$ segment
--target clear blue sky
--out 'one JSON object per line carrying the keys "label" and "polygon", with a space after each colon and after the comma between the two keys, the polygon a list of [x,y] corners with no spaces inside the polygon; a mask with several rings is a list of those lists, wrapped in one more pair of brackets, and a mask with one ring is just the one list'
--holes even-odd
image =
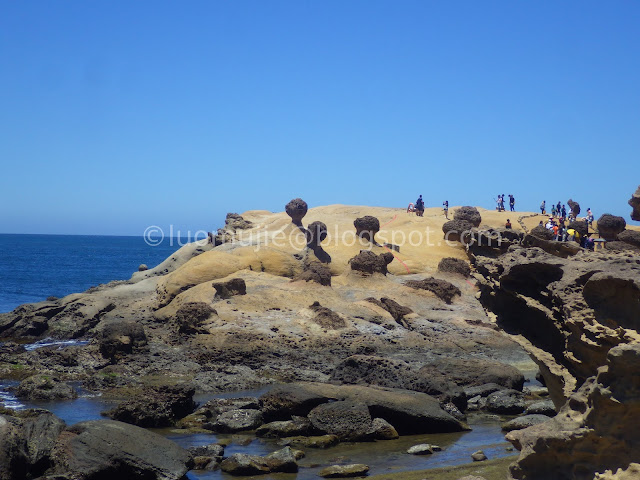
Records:
{"label": "clear blue sky", "polygon": [[518,209],[536,210],[544,198],[549,204],[572,197],[598,216],[605,211],[630,218],[627,201],[640,182],[640,2],[634,1],[326,1],[27,1],[0,0],[0,233],[140,234],[148,224],[194,230],[218,228],[226,212],[253,209],[281,210],[287,201],[300,195],[312,206],[337,203],[404,207],[422,193],[428,206],[471,204],[493,209],[497,193],[516,194]]}

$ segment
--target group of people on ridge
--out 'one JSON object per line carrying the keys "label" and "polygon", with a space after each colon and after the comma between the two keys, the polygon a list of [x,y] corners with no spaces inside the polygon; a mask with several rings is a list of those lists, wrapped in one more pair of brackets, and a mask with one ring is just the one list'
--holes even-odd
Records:
{"label": "group of people on ridge", "polygon": [[[504,200],[505,195],[503,194],[499,194],[497,198],[497,208],[498,212],[505,211],[506,211],[505,206],[505,198]],[[510,211],[515,211],[515,197],[511,194],[509,194],[509,201]]]}
{"label": "group of people on ridge", "polygon": [[[410,203],[407,212],[415,212],[417,216],[423,216],[425,207],[424,201],[421,194],[417,200],[416,200],[415,204]],[[448,218],[449,203],[447,199],[443,203],[443,210],[445,218],[449,219]]]}

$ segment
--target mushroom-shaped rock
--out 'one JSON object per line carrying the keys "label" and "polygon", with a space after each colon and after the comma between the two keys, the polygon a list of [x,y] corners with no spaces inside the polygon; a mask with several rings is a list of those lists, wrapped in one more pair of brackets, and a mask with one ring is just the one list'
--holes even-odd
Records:
{"label": "mushroom-shaped rock", "polygon": [[374,238],[376,233],[380,230],[380,224],[379,220],[375,217],[371,216],[366,216],[358,218],[354,221],[354,225],[356,229],[356,235],[361,238],[374,242]]}
{"label": "mushroom-shaped rock", "polygon": [[554,236],[553,232],[550,230],[544,227],[545,226],[538,225],[530,231],[530,235],[539,239],[548,240],[552,240]]}
{"label": "mushroom-shaped rock", "polygon": [[640,185],[632,196],[628,203],[632,208],[631,219],[635,221],[640,221]]}
{"label": "mushroom-shaped rock", "polygon": [[306,234],[307,244],[309,247],[314,248],[320,245],[322,241],[326,240],[327,234],[327,226],[323,222],[317,221],[313,221],[307,228]]}
{"label": "mushroom-shaped rock", "polygon": [[465,277],[470,277],[471,270],[468,262],[461,259],[456,258],[452,257],[445,257],[439,262],[438,267],[438,272],[449,273],[454,273],[459,274]]}
{"label": "mushroom-shaped rock", "polygon": [[605,213],[597,221],[598,232],[601,238],[603,238],[608,241],[613,241],[617,239],[618,235],[626,229],[626,222],[623,217],[611,215],[612,214]]}
{"label": "mushroom-shaped rock", "polygon": [[447,222],[442,226],[442,228],[444,235],[444,239],[447,241],[456,241],[461,242],[466,239],[467,243],[469,239],[465,237],[467,236],[473,227],[472,223],[466,220],[453,219]]}
{"label": "mushroom-shaped rock", "polygon": [[584,221],[572,221],[567,227],[567,229],[572,229],[579,233],[582,237],[588,234],[588,230],[587,223]]}
{"label": "mushroom-shaped rock", "polygon": [[325,286],[331,286],[331,271],[325,264],[315,261],[305,264],[303,271],[295,276],[291,281],[297,281],[301,280],[309,282],[310,280]]}
{"label": "mushroom-shaped rock", "polygon": [[307,214],[308,206],[306,202],[300,198],[295,198],[285,205],[285,209],[286,213],[291,217],[293,223],[299,226],[303,225],[302,224],[302,218]]}
{"label": "mushroom-shaped rock", "polygon": [[358,271],[366,274],[381,273],[386,276],[387,270],[387,265],[393,261],[394,257],[392,253],[388,252],[379,255],[367,250],[362,250],[359,254],[349,260],[350,265],[352,270]]}
{"label": "mushroom-shaped rock", "polygon": [[581,209],[579,203],[574,201],[570,198],[567,203],[568,203],[570,210],[572,213],[574,218],[578,218],[577,217],[580,213]]}
{"label": "mushroom-shaped rock", "polygon": [[464,206],[456,210],[454,214],[454,220],[466,221],[470,223],[475,227],[479,227],[481,220],[481,216],[477,208],[470,206]]}

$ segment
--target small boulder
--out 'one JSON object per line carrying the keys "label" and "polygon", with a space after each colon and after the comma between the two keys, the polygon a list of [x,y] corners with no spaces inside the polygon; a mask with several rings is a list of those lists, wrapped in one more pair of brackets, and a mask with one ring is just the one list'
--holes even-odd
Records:
{"label": "small boulder", "polygon": [[439,298],[449,304],[451,304],[453,299],[456,295],[461,297],[461,292],[459,288],[447,281],[431,277],[420,280],[409,280],[403,284],[415,289],[419,289],[431,291]]}
{"label": "small boulder", "polygon": [[320,405],[316,407],[309,413],[308,417],[315,429],[322,433],[336,435],[343,441],[357,441],[370,439],[372,427],[372,419],[366,405],[351,401],[338,401]]}
{"label": "small boulder", "polygon": [[356,236],[362,239],[367,240],[373,243],[375,242],[375,235],[380,229],[380,224],[379,220],[375,217],[371,216],[363,216],[365,217],[358,218],[354,221],[354,225],[356,229]]}
{"label": "small boulder", "polygon": [[433,446],[429,444],[419,444],[411,447],[407,450],[408,455],[409,454],[416,455],[425,455],[434,453]]}
{"label": "small boulder", "polygon": [[487,397],[486,409],[494,413],[509,415],[515,415],[523,413],[526,408],[526,404],[522,393],[511,389],[496,391]]}
{"label": "small boulder", "polygon": [[318,475],[324,478],[340,478],[359,477],[366,476],[369,470],[368,466],[364,464],[351,464],[349,465],[332,465],[321,470]]}
{"label": "small boulder", "polygon": [[308,206],[306,202],[300,198],[296,198],[288,202],[285,206],[285,210],[287,214],[291,217],[293,223],[298,226],[302,226],[302,218],[307,214]]}
{"label": "small boulder", "polygon": [[528,415],[534,415],[532,414],[540,415],[544,415],[548,417],[552,417],[557,414],[556,409],[554,403],[550,400],[545,400],[530,404],[526,409],[525,412]]}
{"label": "small boulder", "polygon": [[588,233],[588,228],[586,222],[582,220],[575,220],[577,221],[572,221],[567,227],[567,229],[572,229],[579,233],[582,236],[586,236]]}
{"label": "small boulder", "polygon": [[306,436],[296,436],[283,438],[278,442],[282,445],[291,445],[299,447],[309,448],[326,449],[334,446],[338,444],[339,440],[338,436],[327,434],[328,435]]}
{"label": "small boulder", "polygon": [[238,409],[236,410],[230,410],[222,413],[218,416],[216,421],[213,425],[213,430],[217,432],[226,433],[232,433],[247,430],[252,430],[263,424],[262,414],[259,410],[247,409]]}
{"label": "small boulder", "polygon": [[246,285],[244,280],[240,278],[235,278],[225,282],[215,282],[211,285],[216,289],[216,297],[223,299],[227,299],[233,296],[238,295],[246,295]]}
{"label": "small boulder", "polygon": [[224,446],[220,444],[216,443],[210,444],[190,447],[186,450],[188,450],[192,457],[201,457],[222,458],[224,454]]}
{"label": "small boulder", "polygon": [[439,262],[438,267],[438,271],[444,273],[452,273],[461,275],[468,278],[471,274],[471,270],[468,262],[457,258],[449,257],[445,257]]}
{"label": "small boulder", "polygon": [[545,415],[535,414],[531,414],[515,418],[507,422],[502,425],[502,430],[507,432],[515,430],[519,430],[543,423],[549,419],[549,417]]}
{"label": "small boulder", "polygon": [[553,232],[550,230],[541,225],[538,225],[531,230],[529,234],[534,237],[545,240],[552,240],[554,236]]}
{"label": "small boulder", "polygon": [[357,271],[366,274],[380,273],[386,275],[388,271],[387,266],[389,264],[393,261],[394,257],[392,253],[388,252],[378,255],[368,250],[361,250],[360,253],[349,260],[351,270]]}
{"label": "small boulder", "polygon": [[100,333],[98,344],[99,350],[103,357],[114,360],[119,356],[123,354],[131,354],[134,350],[147,345],[147,338],[143,326],[140,324],[132,321],[118,320],[114,320],[106,322]]}
{"label": "small boulder", "polygon": [[454,214],[454,220],[461,221],[465,221],[469,223],[475,227],[479,227],[482,219],[480,214],[476,207],[469,206],[463,206],[456,210]]}
{"label": "small boulder", "polygon": [[261,425],[256,431],[256,436],[267,438],[279,438],[295,436],[302,436],[307,435],[312,432],[313,428],[310,420],[304,417],[300,417],[294,415],[291,420],[281,421],[276,421]]}
{"label": "small boulder", "polygon": [[487,458],[483,451],[481,450],[479,450],[477,451],[471,455],[472,459],[474,462],[483,461],[487,460]]}
{"label": "small boulder", "polygon": [[141,264],[140,266],[139,264],[138,271],[140,272],[148,270],[148,266],[145,264]]}
{"label": "small boulder", "polygon": [[306,417],[311,410],[322,403],[328,402],[330,398],[320,393],[309,390],[296,384],[284,384],[275,386],[268,392],[263,394],[259,399],[260,408],[266,421],[283,420],[291,419],[294,416]]}
{"label": "small boulder", "polygon": [[136,397],[121,403],[115,408],[102,414],[110,418],[123,422],[145,428],[157,428],[173,426],[178,419],[185,417],[193,412],[196,406],[193,397],[195,390],[192,386],[180,385],[166,385],[155,387],[147,387]]}
{"label": "small boulder", "polygon": [[626,222],[623,217],[613,215],[605,213],[597,220],[598,235],[608,241],[613,241],[617,240],[619,234],[625,230],[626,226]]}
{"label": "small boulder", "polygon": [[50,401],[77,398],[77,392],[70,386],[62,381],[57,377],[45,374],[36,374],[25,379],[19,384],[15,392],[16,397],[23,399],[42,401]]}

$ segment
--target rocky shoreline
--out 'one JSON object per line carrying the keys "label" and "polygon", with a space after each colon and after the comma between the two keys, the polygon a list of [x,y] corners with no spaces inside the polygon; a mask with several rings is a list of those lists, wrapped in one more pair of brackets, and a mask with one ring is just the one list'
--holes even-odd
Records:
{"label": "rocky shoreline", "polygon": [[[458,224],[468,227],[455,244],[430,251],[383,242],[384,232],[377,217],[368,214],[353,220],[354,209],[309,209],[304,201],[295,198],[280,215],[263,212],[227,216],[226,225],[204,245],[188,244],[155,268],[137,271],[130,281],[112,283],[60,299],[25,305],[0,317],[0,378],[21,380],[15,394],[26,399],[72,399],[76,393],[68,382],[80,382],[85,389],[124,400],[105,415],[111,418],[68,426],[47,411],[3,411],[0,417],[0,479],[35,478],[100,478],[106,472],[150,478],[182,478],[189,469],[215,469],[239,475],[297,471],[297,461],[305,448],[324,448],[343,442],[382,441],[408,434],[465,431],[467,413],[479,411],[519,417],[503,426],[509,440],[522,452],[511,473],[513,479],[543,479],[554,467],[572,478],[596,478],[622,478],[637,467],[632,462],[638,448],[630,419],[639,407],[631,367],[640,355],[638,338],[640,257],[634,248],[619,248],[601,253],[589,252],[527,232],[507,232],[495,226],[481,227],[481,213],[469,206],[457,211],[452,224],[436,221],[446,235]],[[259,437],[282,438],[282,448],[266,456],[224,455],[224,446],[214,445],[188,452],[146,429],[174,427],[187,432],[250,432]],[[236,391],[274,384],[262,397],[216,400],[197,406],[194,393]],[[367,245],[347,245],[325,242],[333,220],[338,233],[352,229]],[[525,376],[518,369],[533,357],[547,388],[524,387]],[[86,344],[25,349],[23,345],[45,338],[86,340]],[[418,218],[397,220],[393,210],[379,209],[376,215],[396,221],[395,229],[411,232]],[[364,466],[342,465],[344,471],[327,464],[327,476],[366,475]],[[612,242],[633,245],[635,230],[614,231]],[[626,452],[587,458],[584,453],[601,447]],[[278,234],[303,239],[302,244],[275,245]],[[145,443],[168,453],[163,455],[139,447]],[[553,446],[541,449],[540,438],[553,438]],[[105,442],[119,446],[116,453],[99,447]],[[613,431],[606,424],[629,421]],[[308,213],[313,221],[305,228],[302,222]],[[495,244],[496,232],[505,240]],[[601,446],[593,438],[608,439]]]}

